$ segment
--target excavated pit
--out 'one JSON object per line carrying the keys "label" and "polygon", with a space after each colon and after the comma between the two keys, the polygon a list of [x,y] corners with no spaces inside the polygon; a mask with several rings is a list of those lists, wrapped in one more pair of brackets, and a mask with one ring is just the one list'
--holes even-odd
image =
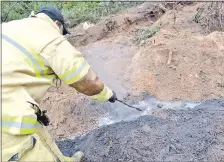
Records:
{"label": "excavated pit", "polygon": [[[80,150],[84,152],[86,157],[86,162],[135,162],[164,161],[224,161],[224,128],[223,124],[224,120],[224,99],[195,102],[175,102],[171,103],[165,102],[161,102],[149,97],[145,102],[150,103],[144,113],[134,116],[126,115],[125,121],[119,121],[119,117],[112,121],[113,124],[105,125],[88,133],[88,134],[56,142],[64,155],[69,156],[73,155],[74,152]],[[145,115],[146,112],[152,115]],[[102,124],[109,124],[105,122]],[[115,115],[112,114],[110,117]]]}

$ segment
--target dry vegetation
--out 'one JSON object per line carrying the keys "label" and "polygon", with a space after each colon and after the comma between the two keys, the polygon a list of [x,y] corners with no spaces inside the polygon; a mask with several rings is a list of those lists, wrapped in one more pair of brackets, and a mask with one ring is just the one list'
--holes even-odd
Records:
{"label": "dry vegetation", "polygon": [[224,31],[224,2],[211,2],[206,4],[200,8],[198,8],[198,11],[196,15],[195,16],[195,22],[200,23],[206,30],[206,32],[210,33],[214,31]]}

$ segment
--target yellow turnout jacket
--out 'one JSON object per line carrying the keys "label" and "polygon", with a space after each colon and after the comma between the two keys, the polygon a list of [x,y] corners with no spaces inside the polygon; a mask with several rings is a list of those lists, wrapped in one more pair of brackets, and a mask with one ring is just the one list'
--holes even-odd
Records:
{"label": "yellow turnout jacket", "polygon": [[8,22],[2,24],[2,131],[15,135],[35,133],[37,120],[36,113],[37,109],[30,104],[31,103],[38,105],[46,92],[55,80],[59,79],[84,94],[89,96],[94,100],[100,102],[105,102],[112,96],[112,92],[96,75],[91,69],[89,65],[80,52],[79,52],[61,35],[58,26],[46,15],[41,13],[33,17],[25,18],[25,19]]}

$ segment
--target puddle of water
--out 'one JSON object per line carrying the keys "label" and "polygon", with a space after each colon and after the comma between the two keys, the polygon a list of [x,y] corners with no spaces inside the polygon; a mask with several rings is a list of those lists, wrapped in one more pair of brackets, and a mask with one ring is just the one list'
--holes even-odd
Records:
{"label": "puddle of water", "polygon": [[181,109],[192,109],[201,104],[200,102],[177,101],[171,102],[166,102],[157,100],[156,98],[151,97],[146,100],[142,101],[137,102],[139,103],[132,105],[140,108],[145,111],[143,111],[141,112],[134,109],[128,107],[120,103],[117,103],[111,104],[111,106],[108,113],[103,117],[99,119],[99,126],[108,125],[119,122],[123,121],[127,121],[134,120],[141,116],[147,115],[151,115],[152,113],[153,112],[157,110],[168,109],[172,109],[176,110]]}

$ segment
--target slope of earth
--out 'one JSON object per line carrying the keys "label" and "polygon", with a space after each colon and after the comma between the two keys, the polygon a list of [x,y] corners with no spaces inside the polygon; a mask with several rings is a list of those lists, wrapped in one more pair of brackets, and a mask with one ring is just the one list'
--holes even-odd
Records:
{"label": "slope of earth", "polygon": [[155,22],[151,28],[155,28],[161,26],[159,32],[154,36],[146,40],[143,45],[133,58],[130,69],[133,73],[131,79],[133,87],[132,92],[137,94],[145,91],[158,98],[164,100],[177,100],[182,99],[193,100],[208,99],[224,97],[224,59],[223,55],[224,51],[224,32],[214,32],[206,36],[204,35],[201,27],[193,21],[193,18],[197,9],[201,4],[193,6],[187,6],[178,11],[178,12],[174,10],[168,11],[156,22]]}
{"label": "slope of earth", "polygon": [[84,136],[77,137],[74,139],[59,141],[57,143],[59,147],[66,156],[71,156],[75,151],[80,150],[84,152],[86,157],[86,162],[133,162],[164,161],[224,161],[224,129],[223,125],[224,119],[224,102],[219,100],[212,100],[205,102],[193,109],[185,110],[163,110],[167,117],[163,119],[151,116],[144,116],[140,117],[136,120],[127,122],[122,122],[103,127],[92,131]]}
{"label": "slope of earth", "polygon": [[104,107],[102,104],[94,102],[89,99],[88,98],[72,89],[67,86],[63,85],[63,86],[57,89],[52,87],[45,96],[41,104],[42,109],[48,110],[48,115],[51,121],[50,126],[46,127],[54,138],[61,138],[68,137],[72,135],[78,135],[87,132],[98,125],[98,119],[100,115],[105,113]]}

